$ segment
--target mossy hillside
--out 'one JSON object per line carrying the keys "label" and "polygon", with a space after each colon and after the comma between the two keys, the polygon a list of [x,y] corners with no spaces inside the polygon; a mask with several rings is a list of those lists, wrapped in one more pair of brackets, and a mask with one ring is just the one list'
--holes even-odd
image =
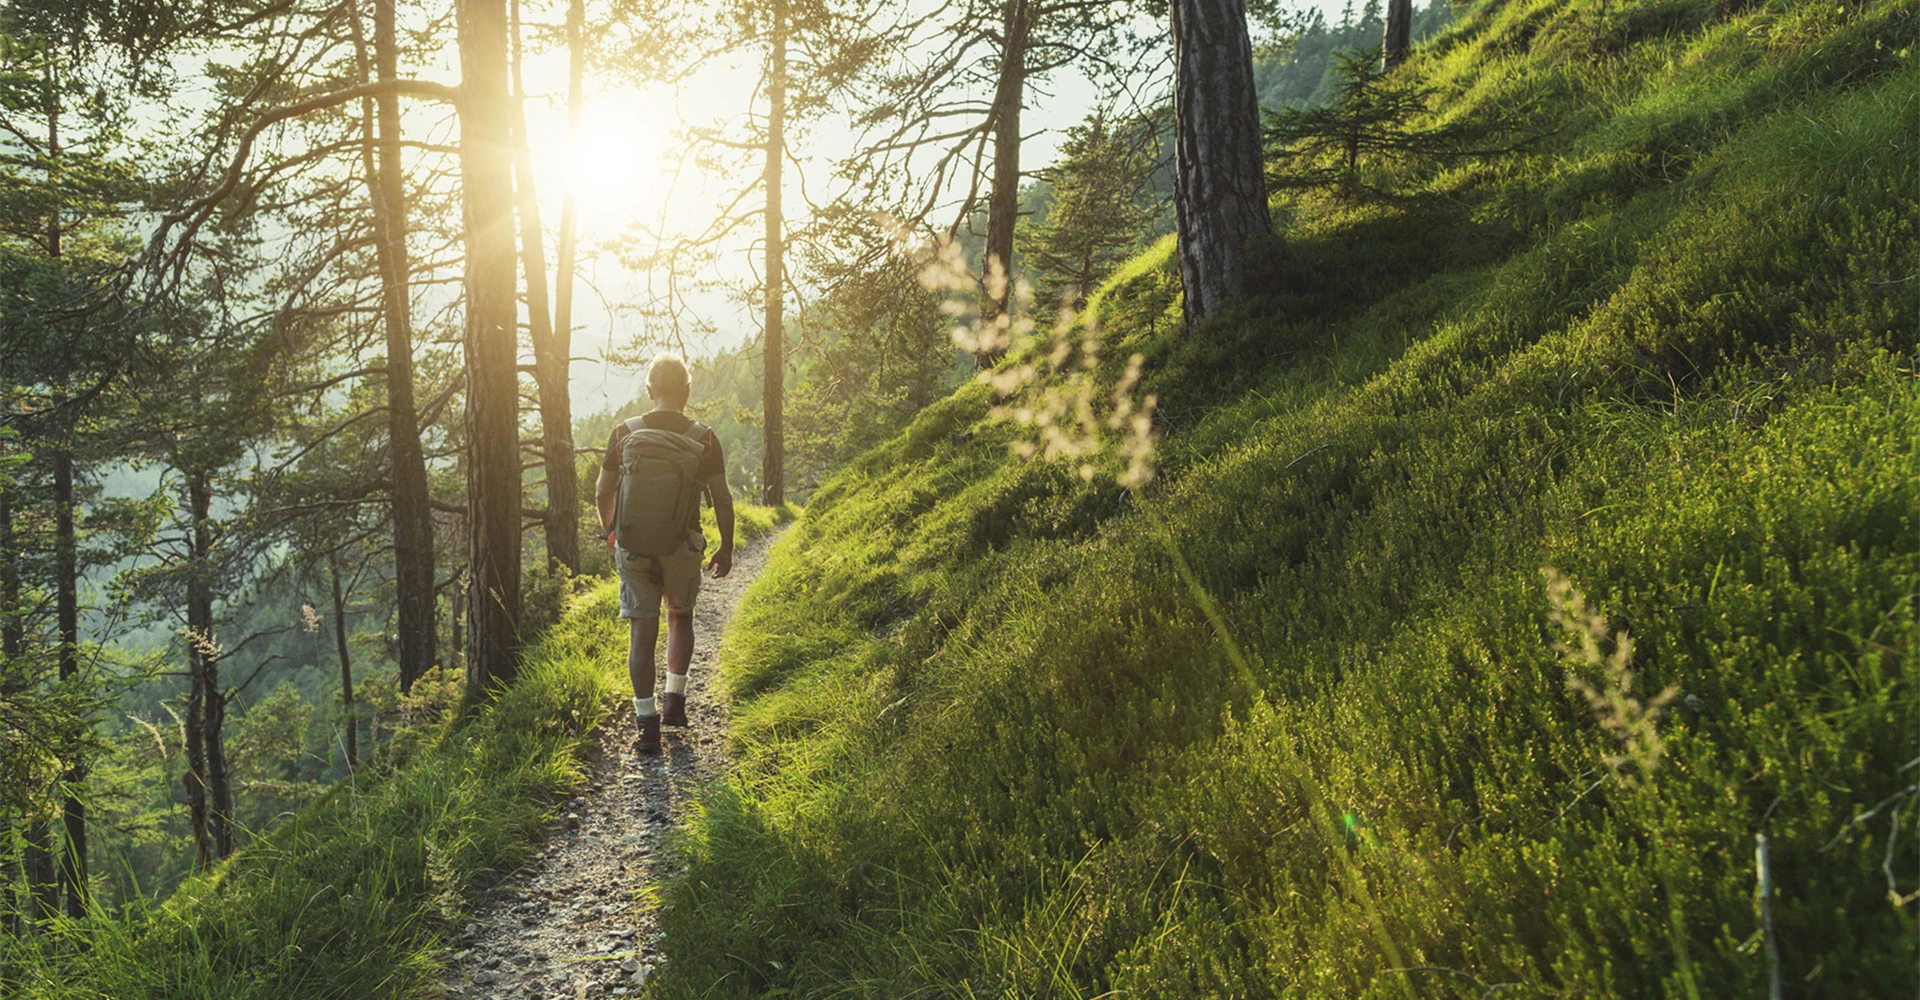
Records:
{"label": "mossy hillside", "polygon": [[[1483,3],[1413,61],[1450,115],[1532,101],[1559,131],[1531,156],[1432,168],[1387,165],[1404,197],[1386,205],[1306,199],[1280,206],[1294,277],[1270,299],[1190,337],[1181,331],[1167,243],[1119,273],[1094,303],[1115,358],[1140,349],[1167,418],[1160,478],[1138,493],[1009,456],[983,387],[970,385],[822,487],[735,619],[726,653],[741,763],[685,837],[691,868],[669,893],[666,995],[793,995],[1472,996],[1709,996],[1757,994],[1768,972],[1753,900],[1755,833],[1770,837],[1781,970],[1808,997],[1890,994],[1910,977],[1915,914],[1887,901],[1888,814],[1849,831],[1849,821],[1913,782],[1915,527],[1913,319],[1917,311],[1914,4]],[[1541,567],[1564,573],[1634,646],[1640,697],[1677,685],[1655,770],[1608,768],[1619,746],[1567,680]],[[1896,844],[1895,871],[1912,870],[1912,839]]]}

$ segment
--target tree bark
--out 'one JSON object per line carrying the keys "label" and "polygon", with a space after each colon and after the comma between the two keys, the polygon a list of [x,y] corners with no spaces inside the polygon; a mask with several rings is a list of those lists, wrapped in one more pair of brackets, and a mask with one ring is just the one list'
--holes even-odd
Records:
{"label": "tree bark", "polygon": [[[556,254],[553,343],[555,351],[562,360],[570,382],[570,363],[573,297],[576,267],[578,196],[576,180],[569,174],[563,195]],[[587,57],[584,28],[584,0],[570,0],[565,28],[569,51],[568,130],[570,148],[578,150],[584,109],[584,74]],[[569,397],[566,441],[570,473],[567,478],[571,495],[570,508],[577,512],[573,520],[576,558],[578,551],[578,519],[579,493],[577,465],[574,461]],[[549,472],[549,508],[560,502]]]}
{"label": "tree bark", "polygon": [[[56,514],[55,565],[58,676],[63,685],[78,682],[78,552],[74,519],[75,503],[72,437],[76,422],[72,414],[62,412],[58,417],[58,443],[52,455]],[[77,919],[85,916],[89,902],[85,807],[74,792],[84,781],[88,770],[77,751],[62,778],[68,790],[63,800],[64,843],[60,856],[60,878],[68,915]],[[51,67],[47,77],[47,144],[49,180],[54,199],[47,221],[47,253],[55,262],[63,257],[63,223],[58,172],[62,154],[59,93]],[[56,390],[56,409],[66,410],[69,395],[64,374]],[[82,724],[75,719],[75,730]]]}
{"label": "tree bark", "polygon": [[784,0],[774,0],[771,10],[768,123],[764,178],[766,198],[765,235],[763,398],[763,502],[773,507],[784,503],[784,288],[784,225],[782,201],[787,75],[787,12]]}
{"label": "tree bark", "polygon": [[512,129],[514,137],[513,167],[529,323],[529,336],[534,356],[534,374],[541,410],[543,459],[548,500],[543,526],[549,566],[560,565],[577,574],[580,561],[578,530],[579,499],[571,430],[568,356],[560,347],[547,293],[544,242],[524,111],[525,94],[521,71],[521,44],[518,0],[512,0]]}
{"label": "tree bark", "polygon": [[186,607],[190,689],[185,722],[187,771],[183,778],[187,788],[198,870],[206,870],[232,852],[232,804],[222,737],[226,698],[220,686],[213,609],[210,506],[211,492],[205,472],[192,472],[187,477],[190,557]]}
{"label": "tree bark", "polygon": [[1178,251],[1184,291],[1183,309],[1188,331],[1250,292],[1263,256],[1277,250],[1265,195],[1258,113],[1243,0],[1171,0],[1171,19],[1176,53],[1175,148]]}
{"label": "tree bark", "polygon": [[[78,673],[78,579],[73,460],[68,434],[63,432],[61,441],[53,455],[56,526],[55,564],[58,643],[58,677],[63,684],[74,683]],[[69,789],[63,800],[64,843],[60,856],[59,875],[68,916],[76,918],[85,917],[88,904],[87,836],[84,805],[72,790],[85,780],[87,769],[76,753],[63,778]]]}
{"label": "tree bark", "polygon": [[[210,632],[199,631],[211,614],[201,615],[201,592],[205,589],[199,581],[201,565],[200,534],[196,529],[191,532],[192,557],[188,584],[186,645],[190,684],[184,717],[184,751],[186,767],[183,777],[189,808],[190,827],[195,849],[195,870],[207,870],[216,858],[210,831],[205,724],[208,683],[205,652],[210,642]],[[189,511],[195,510],[197,496],[190,488]]]}
{"label": "tree bark", "polygon": [[37,921],[46,922],[59,914],[59,886],[52,843],[51,823],[43,819],[35,819],[28,823],[23,851],[23,865],[26,871],[33,916]]}
{"label": "tree bark", "polygon": [[0,827],[0,928],[8,937],[17,938],[23,935],[26,925],[17,895],[18,889],[25,881],[24,857],[19,853],[14,824],[10,820]]}
{"label": "tree bark", "polygon": [[[21,554],[15,535],[11,497],[0,492],[0,659],[13,671],[21,670],[25,648],[25,624],[21,617],[24,610],[20,604],[21,582],[19,559]],[[8,676],[3,682],[23,683],[25,679]]]}
{"label": "tree bark", "polygon": [[337,652],[341,675],[341,694],[345,726],[345,750],[349,771],[358,767],[358,718],[355,708],[346,617],[345,601],[342,589],[338,551],[328,553]]}
{"label": "tree bark", "polygon": [[1387,0],[1383,46],[1385,67],[1390,70],[1404,61],[1410,52],[1412,8],[1411,0]]}
{"label": "tree bark", "polygon": [[[395,568],[397,646],[400,688],[404,693],[437,659],[435,615],[433,521],[414,390],[407,237],[408,208],[402,159],[399,95],[388,91],[378,96],[378,169],[368,160],[367,171],[375,226],[377,261],[382,283],[381,304],[387,351],[386,381],[392,490],[390,498]],[[375,2],[374,59],[380,81],[399,80],[397,27],[394,3]]]}
{"label": "tree bark", "polygon": [[[28,688],[22,658],[25,650],[24,625],[21,619],[19,557],[13,522],[11,498],[0,491],[0,665],[4,666],[6,673],[0,675],[0,694],[17,694]],[[23,884],[30,884],[25,844],[15,845],[15,827],[10,820],[0,831],[0,836],[6,839],[5,850],[11,863],[0,877],[7,879],[0,905],[4,905],[6,930],[9,935],[17,937],[25,932],[25,914],[31,904],[16,904],[16,888]]]}
{"label": "tree bark", "polygon": [[468,515],[470,529],[466,675],[469,699],[483,698],[515,677],[520,606],[520,497],[514,223],[507,76],[507,24],[504,0],[460,0],[461,126],[460,144],[467,256],[465,354],[467,383]]}
{"label": "tree bark", "polygon": [[[569,176],[563,196],[556,261],[552,354],[558,359],[564,383],[570,386],[572,310],[576,263],[578,198],[576,182]],[[548,538],[556,537],[552,511],[559,507],[568,512],[564,527],[568,534],[573,559],[568,568],[579,571],[579,474],[572,433],[570,393],[563,393],[557,404],[564,407],[559,424],[565,439],[548,444],[549,455],[565,454],[564,468],[548,470],[549,519]],[[570,148],[577,149],[584,109],[584,74],[586,59],[583,0],[570,0],[565,28],[569,49],[568,130]]]}
{"label": "tree bark", "polygon": [[[1014,282],[1013,249],[1019,209],[1021,120],[1027,71],[1025,58],[1031,31],[1031,12],[1028,0],[1006,0],[1003,12],[1001,56],[993,108],[994,157],[993,180],[989,198],[984,267],[991,277],[997,264],[1002,283],[988,289],[988,313],[995,316],[1008,310]],[[997,361],[1002,352],[982,354],[981,363],[989,365]]]}

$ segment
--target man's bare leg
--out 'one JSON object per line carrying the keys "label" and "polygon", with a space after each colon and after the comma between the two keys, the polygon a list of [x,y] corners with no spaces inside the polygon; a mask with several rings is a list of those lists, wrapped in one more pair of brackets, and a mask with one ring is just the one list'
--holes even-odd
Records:
{"label": "man's bare leg", "polygon": [[655,648],[659,635],[660,625],[657,613],[652,616],[630,619],[628,667],[633,688],[637,730],[636,749],[643,754],[659,753],[661,720],[654,698],[656,664]]}
{"label": "man's bare leg", "polygon": [[655,651],[658,641],[660,625],[657,615],[655,617],[629,619],[630,625],[628,667],[635,698],[640,699],[649,699],[653,698],[656,679],[656,660]]}
{"label": "man's bare leg", "polygon": [[668,611],[667,669],[669,673],[685,675],[689,668],[694,648],[693,611]]}
{"label": "man's bare leg", "polygon": [[667,664],[667,678],[661,704],[663,723],[669,725],[686,725],[684,710],[687,677],[694,646],[693,613],[689,611],[668,611]]}

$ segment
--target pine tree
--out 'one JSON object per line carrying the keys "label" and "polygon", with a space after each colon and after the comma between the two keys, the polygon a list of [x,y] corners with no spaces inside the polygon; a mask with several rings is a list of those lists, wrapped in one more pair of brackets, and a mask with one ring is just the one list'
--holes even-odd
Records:
{"label": "pine tree", "polygon": [[1175,111],[1175,201],[1184,313],[1188,331],[1253,291],[1256,275],[1278,248],[1266,202],[1258,118],[1245,7],[1241,0],[1173,0],[1170,10],[1176,54]]}
{"label": "pine tree", "polygon": [[1089,294],[1110,271],[1137,247],[1154,214],[1143,196],[1152,164],[1150,138],[1143,130],[1110,125],[1105,110],[1070,128],[1058,164],[1041,173],[1052,189],[1052,200],[1044,218],[1023,228],[1021,250],[1028,264],[1041,274],[1039,288],[1047,300],[1077,299]]}
{"label": "pine tree", "polygon": [[1469,156],[1498,156],[1521,149],[1542,137],[1523,109],[1429,125],[1430,92],[1412,83],[1396,79],[1384,69],[1378,49],[1338,55],[1335,72],[1337,82],[1333,98],[1327,105],[1305,109],[1292,108],[1268,113],[1265,130],[1276,188],[1329,188],[1342,198],[1391,197],[1394,192],[1366,183],[1363,169],[1375,161],[1446,160]]}
{"label": "pine tree", "polygon": [[[1135,10],[1126,4],[1102,0],[971,0],[943,8],[931,22],[933,38],[910,38],[901,45],[913,54],[912,68],[883,74],[874,84],[873,105],[855,119],[867,136],[863,149],[846,168],[865,183],[872,201],[895,204],[900,217],[924,224],[953,189],[965,190],[945,230],[951,238],[984,221],[981,273],[1012,279],[1021,193],[1029,172],[1022,167],[1023,116],[1032,88],[1070,65],[1097,77],[1144,60],[1159,38],[1133,36],[1127,26]],[[1006,280],[983,287],[982,307],[988,317],[1005,310],[1015,282]],[[980,360],[989,365],[998,355],[990,350]],[[1124,81],[1106,80],[1119,93]]]}
{"label": "pine tree", "polygon": [[468,698],[482,698],[513,680],[517,672],[521,594],[521,484],[518,437],[517,311],[508,60],[508,21],[505,0],[460,0],[461,129],[460,140],[466,243],[465,332],[468,468],[467,516],[470,527],[466,618]]}

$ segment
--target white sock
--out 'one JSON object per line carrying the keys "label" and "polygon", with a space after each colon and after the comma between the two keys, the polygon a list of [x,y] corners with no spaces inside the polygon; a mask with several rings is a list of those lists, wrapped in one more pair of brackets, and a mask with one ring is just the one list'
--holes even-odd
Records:
{"label": "white sock", "polygon": [[688,675],[683,673],[679,674],[668,672],[665,679],[665,694],[684,694],[686,690]]}
{"label": "white sock", "polygon": [[644,698],[634,697],[633,702],[637,717],[645,717],[657,714],[655,706],[655,699],[651,697]]}

